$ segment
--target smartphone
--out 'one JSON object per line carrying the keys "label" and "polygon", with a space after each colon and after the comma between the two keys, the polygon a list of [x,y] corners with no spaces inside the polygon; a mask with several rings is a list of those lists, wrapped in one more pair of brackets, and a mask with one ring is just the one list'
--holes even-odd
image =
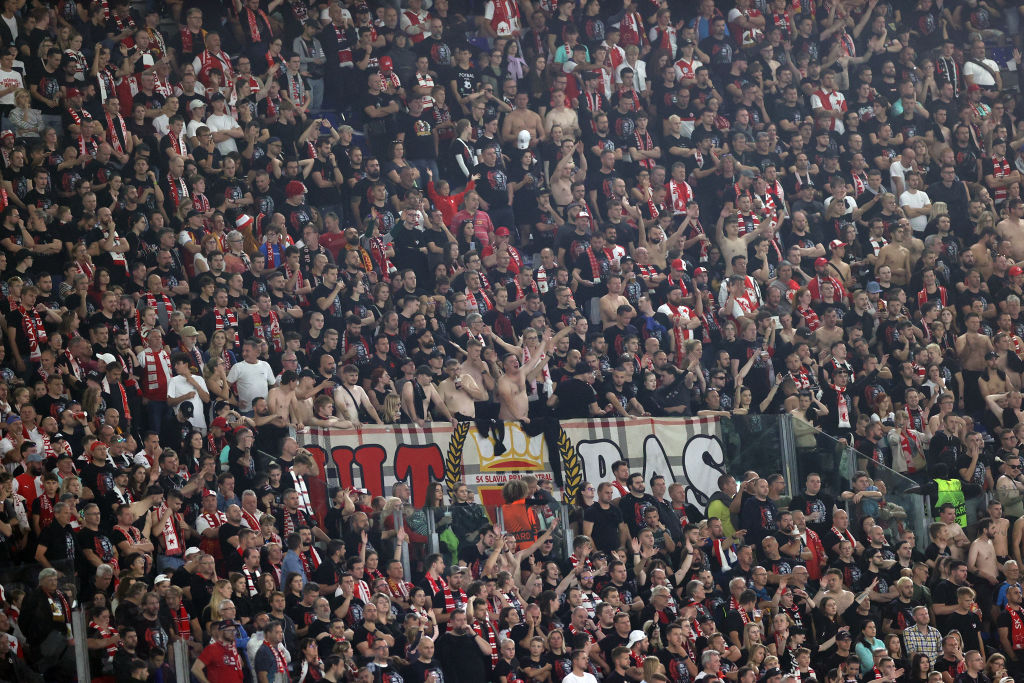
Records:
{"label": "smartphone", "polygon": [[782,329],[782,324],[781,324],[779,316],[771,316],[770,320],[774,323],[774,328],[777,330]]}

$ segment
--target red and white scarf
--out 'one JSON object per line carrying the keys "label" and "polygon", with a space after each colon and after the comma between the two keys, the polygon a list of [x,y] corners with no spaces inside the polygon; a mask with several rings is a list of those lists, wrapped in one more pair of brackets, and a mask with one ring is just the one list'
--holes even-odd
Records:
{"label": "red and white scarf", "polygon": [[490,647],[491,652],[490,656],[492,667],[496,666],[498,662],[499,656],[496,640],[495,631],[488,618],[483,621],[474,620],[472,627],[477,636],[484,637],[484,623],[486,623],[487,631],[486,637]]}
{"label": "red and white scarf", "polygon": [[259,25],[258,19],[263,19],[267,28],[268,36],[266,37],[270,40],[273,36],[270,27],[271,26],[269,18],[265,12],[261,9],[253,10],[245,8],[251,38],[254,43],[262,42],[263,38]]}
{"label": "red and white scarf", "polygon": [[[991,159],[993,166],[992,176],[997,179],[1010,175],[1012,169],[1008,160],[1005,156],[1000,160],[993,156]],[[999,203],[1005,201],[1008,195],[1008,188],[1002,187],[994,190],[992,196],[995,203]]]}
{"label": "red and white scarf", "polygon": [[265,326],[261,316],[257,311],[252,314],[253,323],[256,334],[265,340],[268,344],[272,345],[276,352],[282,352],[284,342],[280,324],[276,312],[270,311],[267,324]]}
{"label": "red and white scarf", "polygon": [[[107,132],[108,140],[116,153],[126,153],[125,144],[126,146],[129,134],[123,117],[119,114],[113,117],[108,113],[106,114]],[[172,141],[177,136],[171,135]],[[117,132],[120,131],[120,136]],[[178,151],[179,155],[182,152]],[[115,129],[115,122],[117,126]]]}
{"label": "red and white scarf", "polygon": [[480,296],[486,311],[491,311],[494,307],[493,303],[488,295],[481,287],[475,296],[467,287],[466,291],[467,303],[473,312],[479,312],[479,307],[477,301],[476,296]]}
{"label": "red and white scarf", "polygon": [[[175,311],[173,301],[165,294],[161,294],[159,304],[163,306],[165,315],[169,319],[174,309]],[[158,301],[152,292],[147,292],[142,296],[146,301],[146,305],[151,308],[157,310]]]}
{"label": "red and white scarf", "polygon": [[916,470],[912,463],[914,454],[919,447],[918,442],[918,437],[908,429],[903,429],[900,434],[900,446],[905,458],[907,470],[908,473],[914,473]]}
{"label": "red and white scarf", "polygon": [[[160,391],[161,386],[166,393],[166,385],[172,374],[169,353],[162,348],[158,353],[147,347],[144,353],[146,376],[146,393],[152,394]],[[166,397],[162,398],[156,396],[156,400],[166,400]]]}
{"label": "red and white scarf", "polygon": [[183,604],[179,604],[179,607],[175,610],[170,610],[171,618],[176,628],[179,637],[187,642],[191,636],[191,617]]}
{"label": "red and white scarf", "polygon": [[732,567],[732,561],[730,557],[732,554],[731,544],[724,543],[724,539],[712,539],[712,553],[720,565],[723,573],[729,571]]}
{"label": "red and white scarf", "polygon": [[221,313],[215,306],[212,311],[214,316],[214,330],[224,330],[232,346],[237,346],[239,341],[237,330],[238,323],[236,315],[232,309],[227,308],[225,313]]}
{"label": "red and white scarf", "polygon": [[435,578],[427,574],[426,579],[432,591],[435,595],[441,593],[444,599],[444,611],[449,614],[467,602],[464,591],[459,590],[459,601],[456,600],[454,593],[446,581],[440,577]]}
{"label": "red and white scarf", "polygon": [[28,310],[23,306],[19,304],[17,308],[22,317],[22,327],[28,343],[29,349],[29,357],[32,362],[39,362],[41,358],[41,346],[47,344],[48,338],[41,316],[34,310]]}
{"label": "red and white scarf", "polygon": [[831,528],[831,532],[842,540],[849,541],[852,546],[856,547],[856,541],[852,534],[848,529],[844,530],[840,530],[834,526]]}
{"label": "red and white scarf", "polygon": [[1021,614],[1020,608],[1013,608],[1007,604],[1007,611],[1010,615],[1011,620],[1010,639],[1013,651],[1024,650],[1024,619]]}
{"label": "red and white scarf", "polygon": [[183,200],[190,197],[190,193],[187,182],[181,177],[175,178],[169,172],[167,178],[172,201],[175,208],[179,206]]}
{"label": "red and white scarf", "polygon": [[321,559],[316,548],[312,547],[307,551],[300,553],[300,558],[302,562],[304,571],[308,579],[312,580],[313,575],[316,570],[321,564]]}
{"label": "red and white scarf", "polygon": [[841,428],[851,428],[848,400],[846,396],[845,388],[841,388],[835,385],[830,386],[836,392],[837,398],[837,426]]}
{"label": "red and white scarf", "polygon": [[740,606],[735,597],[730,597],[729,606],[730,611],[735,611],[739,614],[742,624],[745,625],[749,622],[749,616],[745,610]]}
{"label": "red and white scarf", "polygon": [[257,582],[262,573],[258,568],[254,570],[250,570],[246,567],[242,567],[242,573],[245,578],[247,587],[250,597],[254,597],[258,594]]}
{"label": "red and white scarf", "polygon": [[47,528],[52,522],[54,518],[54,510],[55,500],[50,498],[44,494],[38,497],[40,504],[39,526],[41,530]]}
{"label": "red and white scarf", "polygon": [[[99,633],[100,638],[105,639],[111,638],[117,634],[117,629],[113,626],[108,624],[107,626],[103,627],[99,626],[95,621],[89,621],[89,627]],[[108,658],[112,658],[116,653],[118,648],[117,642],[113,642],[104,647],[105,657]]]}
{"label": "red and white scarf", "polygon": [[[164,540],[164,555],[169,556],[178,556],[182,555],[184,551],[176,524],[177,520],[177,513],[171,512],[166,519],[162,536]],[[162,516],[169,510],[165,502],[159,509],[159,515]]]}
{"label": "red and white scarf", "polygon": [[313,517],[314,513],[308,489],[303,476],[298,474],[291,467],[290,472],[293,482],[293,489],[297,492],[299,499],[299,509],[309,515]]}

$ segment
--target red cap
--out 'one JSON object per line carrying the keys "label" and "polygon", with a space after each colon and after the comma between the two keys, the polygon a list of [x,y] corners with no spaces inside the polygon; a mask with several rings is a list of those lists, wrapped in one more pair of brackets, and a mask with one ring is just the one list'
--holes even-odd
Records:
{"label": "red cap", "polygon": [[685,262],[681,259],[678,258],[673,260],[670,264],[671,269],[674,270],[681,271],[685,270]]}
{"label": "red cap", "polygon": [[229,429],[228,422],[223,416],[219,416],[211,422],[211,427],[216,427],[226,431]]}
{"label": "red cap", "polygon": [[974,83],[972,83],[967,88],[969,92],[973,92],[980,91],[981,89],[979,85]]}
{"label": "red cap", "polygon": [[204,498],[207,497],[212,496],[216,498],[217,497],[217,493],[213,490],[208,489],[204,489],[202,497]]}
{"label": "red cap", "polygon": [[830,250],[834,250],[838,248],[848,246],[848,244],[838,239],[830,241]]}
{"label": "red cap", "polygon": [[706,268],[702,267],[697,267],[694,271],[693,275],[695,276],[700,275],[704,275],[708,274],[708,270]]}
{"label": "red cap", "polygon": [[304,194],[307,192],[306,187],[301,181],[293,180],[286,185],[286,194],[288,198]]}
{"label": "red cap", "polygon": [[584,208],[577,214],[577,218],[580,217],[590,218],[590,215],[586,209]]}
{"label": "red cap", "polygon": [[391,57],[387,56],[384,56],[379,59],[379,64],[381,72],[391,72],[393,69],[393,61]]}
{"label": "red cap", "polygon": [[1009,268],[1009,275],[1012,277],[1018,276],[1024,274],[1024,270],[1020,266],[1014,265]]}
{"label": "red cap", "polygon": [[70,98],[81,96],[83,94],[76,88],[69,88],[67,91],[67,97]]}
{"label": "red cap", "polygon": [[823,267],[828,265],[828,261],[826,258],[822,257],[818,257],[815,261],[815,267]]}
{"label": "red cap", "polygon": [[495,235],[500,236],[511,236],[510,229],[504,226],[500,226],[495,229]]}

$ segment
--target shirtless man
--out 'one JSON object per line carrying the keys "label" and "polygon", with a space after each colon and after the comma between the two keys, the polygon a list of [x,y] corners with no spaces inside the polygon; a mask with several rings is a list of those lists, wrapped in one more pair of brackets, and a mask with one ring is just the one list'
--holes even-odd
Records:
{"label": "shirtless man", "polygon": [[1018,199],[1012,199],[1007,202],[1007,217],[999,222],[995,227],[996,232],[1000,238],[1011,242],[1011,255],[1015,261],[1021,261],[1024,257],[1024,200]]}
{"label": "shirtless man", "polygon": [[546,139],[543,121],[539,115],[529,109],[529,92],[521,91],[515,96],[513,112],[506,114],[501,132],[503,141],[511,143],[516,142],[518,137],[525,129],[529,134],[531,143],[538,143]]}
{"label": "shirtless man", "polygon": [[291,403],[289,409],[289,417],[290,423],[295,425],[297,430],[302,430],[313,415],[313,405],[316,383],[316,375],[311,371],[303,371],[299,378],[298,385],[291,397]]}
{"label": "shirtless man", "polygon": [[830,308],[826,310],[821,319],[822,325],[814,333],[816,342],[819,348],[825,349],[831,348],[832,344],[843,340],[845,331],[842,327],[838,325],[838,315],[835,308]]}
{"label": "shirtless man", "polygon": [[556,90],[552,95],[550,101],[551,107],[546,114],[545,119],[545,126],[547,131],[551,130],[553,126],[558,125],[570,136],[578,136],[580,131],[577,111],[566,106],[566,98],[564,92]]}
{"label": "shirtless man", "polygon": [[723,214],[716,226],[716,236],[722,255],[722,260],[726,265],[726,275],[733,275],[732,264],[734,256],[748,256],[748,245],[762,233],[758,231],[753,231],[740,236],[738,232],[738,223],[735,215],[726,215],[723,208]]}
{"label": "shirtless man", "polygon": [[622,277],[618,275],[610,275],[607,284],[608,293],[601,297],[599,301],[602,324],[602,329],[606,330],[617,322],[618,316],[617,311],[619,307],[624,305],[632,307],[627,298],[622,294],[623,290],[623,284]]}
{"label": "shirtless man", "polygon": [[670,235],[666,234],[665,229],[656,223],[648,227],[644,219],[640,217],[639,244],[637,251],[637,263],[644,263],[639,256],[639,249],[646,249],[646,262],[662,271],[666,270],[669,250],[676,247],[682,234],[682,227]]}
{"label": "shirtless man", "polygon": [[905,243],[907,227],[898,224],[892,231],[893,241],[879,250],[875,265],[876,276],[883,266],[889,266],[891,271],[893,284],[899,287],[904,287],[908,283],[910,275],[910,251]]}
{"label": "shirtless man", "polygon": [[965,322],[966,332],[955,339],[955,348],[959,357],[965,384],[965,396],[960,397],[961,404],[966,400],[980,398],[979,380],[986,368],[986,355],[994,350],[991,338],[979,332],[981,320],[977,313],[971,312],[965,316]]}
{"label": "shirtless man", "polygon": [[1003,516],[1003,509],[1002,504],[998,501],[993,499],[989,503],[987,507],[988,512],[993,525],[993,535],[992,540],[996,555],[997,561],[1001,564],[1005,562],[1009,559],[1009,520]]}
{"label": "shirtless man", "polygon": [[836,569],[831,569],[826,572],[824,579],[824,584],[814,598],[814,604],[821,604],[821,600],[827,597],[831,597],[836,601],[839,615],[843,613],[853,604],[855,597],[854,593],[844,588],[843,580],[843,576],[840,570]]}
{"label": "shirtless man", "polygon": [[488,392],[484,391],[475,381],[471,375],[463,373],[459,360],[450,357],[444,364],[444,371],[447,377],[438,385],[437,390],[442,400],[457,421],[475,421],[475,401],[487,401]]}
{"label": "shirtless man", "polygon": [[978,536],[970,545],[967,562],[968,570],[984,579],[994,586],[999,583],[999,564],[993,540],[995,533],[995,525],[992,519],[986,518],[978,522]]}
{"label": "shirtless man", "polygon": [[476,338],[470,337],[467,342],[466,351],[466,358],[461,365],[461,372],[464,377],[471,377],[476,385],[490,397],[496,386],[496,381],[490,365],[482,356],[483,348],[483,343]]}
{"label": "shirtless man", "polygon": [[956,520],[956,509],[950,504],[944,504],[940,512],[938,521],[946,525],[946,534],[947,544],[954,559],[961,560],[965,560],[966,552],[970,545],[970,542],[963,529]]}
{"label": "shirtless man", "polygon": [[359,417],[361,407],[377,425],[383,423],[363,387],[359,385],[359,370],[355,365],[349,364],[342,368],[341,376],[342,382],[334,391],[334,398],[338,415],[347,417],[357,429],[361,424]]}
{"label": "shirtless man", "polygon": [[994,272],[994,265],[993,254],[996,247],[997,234],[986,228],[971,247],[961,254],[961,266],[965,272],[973,268],[978,271],[986,282]]}
{"label": "shirtless man", "polygon": [[[503,358],[502,363],[504,373],[497,382],[497,394],[500,406],[498,420],[515,420],[529,423],[529,402],[526,389],[526,382],[529,376],[539,369],[548,359],[548,352],[553,343],[549,331],[537,354],[524,365],[520,366],[520,360],[518,356],[510,353]],[[567,325],[560,334],[570,329]]]}
{"label": "shirtless man", "polygon": [[293,371],[285,371],[281,376],[281,381],[275,386],[270,388],[267,397],[267,402],[271,415],[280,416],[285,422],[285,427],[292,423],[291,407],[295,399],[295,390],[298,384],[298,375]]}

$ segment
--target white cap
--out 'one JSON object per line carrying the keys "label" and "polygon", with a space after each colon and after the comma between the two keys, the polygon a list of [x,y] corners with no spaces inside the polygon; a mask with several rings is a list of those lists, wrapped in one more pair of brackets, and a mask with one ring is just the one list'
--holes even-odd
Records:
{"label": "white cap", "polygon": [[170,577],[165,574],[160,574],[155,578],[153,586],[156,586],[163,582],[170,582]]}
{"label": "white cap", "polygon": [[531,141],[531,134],[526,130],[521,130],[518,135],[517,144],[517,148],[520,150],[524,150],[528,149]]}
{"label": "white cap", "polygon": [[194,554],[198,554],[202,551],[197,547],[192,546],[186,549],[184,553],[184,558],[188,558]]}
{"label": "white cap", "polygon": [[189,103],[190,111],[201,107],[205,107],[206,103],[199,99],[194,99]]}
{"label": "white cap", "polygon": [[635,644],[647,638],[647,635],[641,630],[634,630],[630,632],[628,642],[628,647],[631,647]]}
{"label": "white cap", "polygon": [[101,361],[108,365],[114,364],[116,361],[115,355],[108,353],[103,353],[101,354],[97,354],[96,358]]}

